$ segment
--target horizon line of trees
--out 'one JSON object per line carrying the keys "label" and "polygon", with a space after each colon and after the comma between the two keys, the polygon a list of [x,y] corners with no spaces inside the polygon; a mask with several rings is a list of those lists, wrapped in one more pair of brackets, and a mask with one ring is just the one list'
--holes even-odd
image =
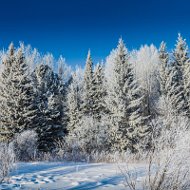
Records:
{"label": "horizon line of trees", "polygon": [[56,143],[60,140],[64,141],[70,149],[74,149],[80,151],[85,151],[89,153],[93,151],[108,151],[112,152],[119,151],[129,151],[133,153],[143,150],[149,149],[152,145],[151,141],[155,130],[152,123],[157,122],[164,124],[162,128],[157,129],[157,136],[163,130],[169,129],[170,123],[179,116],[190,119],[190,63],[188,47],[185,40],[179,33],[175,48],[171,54],[166,50],[166,44],[162,42],[159,50],[153,45],[149,46],[145,45],[138,50],[129,51],[120,37],[117,47],[111,51],[110,55],[106,59],[105,63],[99,63],[94,66],[90,50],[88,53],[84,70],[78,67],[74,72],[70,67],[66,65],[63,56],[56,62],[57,68],[57,72],[54,71],[53,66],[55,61],[51,54],[40,56],[36,49],[32,50],[27,46],[22,45],[17,50],[11,42],[7,52],[1,52],[0,101],[0,141],[7,142],[12,142],[15,136],[27,130],[35,130],[38,136],[38,149],[45,152],[54,150]]}

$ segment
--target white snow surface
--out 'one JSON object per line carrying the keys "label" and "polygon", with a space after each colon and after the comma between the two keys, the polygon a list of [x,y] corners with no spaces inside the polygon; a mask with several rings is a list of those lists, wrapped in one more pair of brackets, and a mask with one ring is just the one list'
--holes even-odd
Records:
{"label": "white snow surface", "polygon": [[[112,190],[121,190],[128,189],[126,186],[124,176],[121,174],[120,167],[125,167],[125,164],[119,164],[101,163],[75,163],[71,162],[67,163],[63,162],[35,162],[31,163],[16,163],[16,170],[12,171],[9,179],[7,183],[0,184],[0,190],[21,190],[19,189],[28,190],[89,190],[96,189],[101,190],[99,189]],[[143,174],[143,166],[138,166],[141,169]],[[135,166],[131,168],[137,168]]]}

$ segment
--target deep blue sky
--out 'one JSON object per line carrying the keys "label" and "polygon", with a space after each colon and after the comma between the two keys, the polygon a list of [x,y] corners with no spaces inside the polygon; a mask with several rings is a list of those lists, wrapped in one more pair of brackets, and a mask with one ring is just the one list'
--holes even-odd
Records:
{"label": "deep blue sky", "polygon": [[181,32],[183,36],[189,40],[190,28],[190,0],[100,0],[13,0],[0,1],[0,47],[6,47],[12,40],[16,45],[20,40],[30,44],[38,49],[41,53],[52,52],[57,58],[59,54],[63,54],[69,64],[76,65],[74,64],[84,65],[88,49],[90,48],[95,62],[104,58],[109,54],[110,50],[116,46],[119,37],[122,36],[126,44],[129,49],[138,48],[142,44],[146,44],[154,43],[157,47],[163,39],[167,42],[169,49],[174,45],[178,32]]}

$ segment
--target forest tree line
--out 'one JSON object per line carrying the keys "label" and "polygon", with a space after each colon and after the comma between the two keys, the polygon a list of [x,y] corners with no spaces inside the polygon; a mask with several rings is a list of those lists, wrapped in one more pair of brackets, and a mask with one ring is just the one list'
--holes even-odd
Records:
{"label": "forest tree line", "polygon": [[[175,47],[171,52],[167,52],[166,45],[163,41],[158,49],[153,45],[147,46],[143,46],[138,50],[129,51],[121,38],[116,48],[112,50],[110,54],[105,61],[94,65],[90,50],[88,53],[85,68],[77,68],[73,70],[66,65],[63,57],[56,61],[51,54],[41,55],[37,50],[22,44],[17,48],[11,43],[7,51],[1,51],[0,102],[0,141],[7,142],[11,142],[16,135],[28,130],[35,130],[38,136],[38,150],[47,152],[51,151],[55,148],[57,141],[63,141],[69,148],[90,153],[93,151],[108,151],[112,152],[119,151],[128,151],[132,153],[151,148],[153,136],[158,135],[162,131],[170,128],[173,121],[179,116],[189,119],[190,115],[190,63],[188,47],[185,40],[179,34]],[[156,127],[155,123],[161,123],[162,128]]]}

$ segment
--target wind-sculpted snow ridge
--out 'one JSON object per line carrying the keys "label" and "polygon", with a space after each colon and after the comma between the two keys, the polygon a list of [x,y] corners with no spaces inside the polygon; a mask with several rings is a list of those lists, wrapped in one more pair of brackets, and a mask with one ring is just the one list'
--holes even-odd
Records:
{"label": "wind-sculpted snow ridge", "polygon": [[[40,189],[47,190],[45,189],[52,190],[74,190],[97,189],[122,190],[126,189],[125,184],[125,180],[121,173],[119,168],[117,164],[113,164],[95,163],[91,164],[83,163],[63,163],[53,162],[55,163],[49,162],[37,162],[33,163],[17,163],[17,170],[11,173],[11,176],[8,183],[3,183],[0,187],[1,190],[19,190],[21,189],[26,190],[30,189],[33,190]],[[132,168],[136,168],[132,164]],[[144,168],[142,166],[138,168]]]}

